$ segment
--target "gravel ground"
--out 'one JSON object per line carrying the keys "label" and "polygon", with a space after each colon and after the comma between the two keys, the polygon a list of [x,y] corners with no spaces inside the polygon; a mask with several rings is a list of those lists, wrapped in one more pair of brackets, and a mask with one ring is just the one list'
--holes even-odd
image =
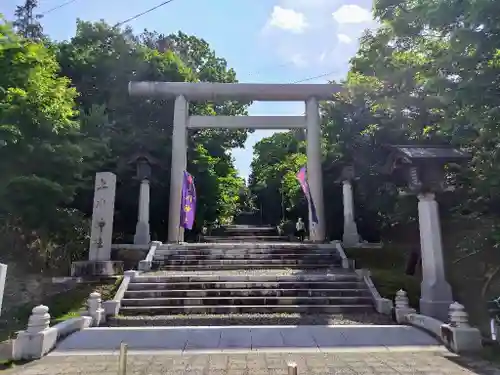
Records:
{"label": "gravel ground", "polygon": [[336,314],[330,315],[324,315],[320,314],[314,315],[292,314],[235,314],[227,315],[223,314],[219,315],[203,314],[182,315],[134,316],[111,318],[109,322],[110,326],[185,326],[210,325],[215,326],[244,325],[362,325],[390,325],[395,324],[390,316],[368,312],[366,313]]}
{"label": "gravel ground", "polygon": [[[391,375],[408,375],[412,374],[427,375],[499,375],[500,371],[497,367],[487,362],[444,352],[372,352],[361,349],[355,352],[329,353],[249,353],[162,355],[157,354],[129,355],[127,362],[127,374],[144,375],[155,375],[159,374],[180,375],[188,374],[199,375],[239,375],[243,374],[262,375],[287,375],[287,363],[295,362],[298,374]],[[113,375],[117,373],[119,357],[108,355],[83,356],[49,357],[6,371],[8,375]]]}

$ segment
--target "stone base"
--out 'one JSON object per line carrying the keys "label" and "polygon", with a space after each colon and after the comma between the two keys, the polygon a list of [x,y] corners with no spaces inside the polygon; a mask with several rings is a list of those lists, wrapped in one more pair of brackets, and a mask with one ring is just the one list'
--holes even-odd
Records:
{"label": "stone base", "polygon": [[441,327],[441,338],[450,349],[454,352],[460,354],[464,353],[477,352],[482,349],[482,339],[480,331],[476,328],[467,326],[465,327],[455,327],[448,324],[443,324]]}
{"label": "stone base", "polygon": [[147,245],[151,242],[150,235],[150,230],[149,223],[143,222],[138,222],[136,226],[136,231],[134,237],[134,244],[137,245]]}
{"label": "stone base", "polygon": [[357,247],[361,242],[361,240],[357,230],[357,226],[355,222],[351,223],[348,223],[344,225],[344,231],[342,241],[344,246],[347,247]]}
{"label": "stone base", "polygon": [[453,302],[452,300],[446,301],[432,301],[420,299],[419,308],[421,314],[432,317],[441,321],[446,322],[449,320],[449,312],[450,306]]}
{"label": "stone base", "polygon": [[71,277],[96,276],[111,276],[116,275],[123,274],[124,270],[124,265],[122,261],[78,261],[72,263],[71,268]]}

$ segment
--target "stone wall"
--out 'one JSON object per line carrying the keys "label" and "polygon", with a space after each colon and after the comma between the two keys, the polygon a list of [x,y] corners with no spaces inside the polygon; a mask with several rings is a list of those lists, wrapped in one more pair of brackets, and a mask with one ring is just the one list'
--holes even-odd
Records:
{"label": "stone wall", "polygon": [[8,314],[20,306],[30,303],[34,306],[38,304],[43,303],[46,298],[60,292],[71,289],[74,285],[60,283],[53,285],[51,276],[33,273],[28,272],[20,266],[14,262],[5,262],[8,266],[2,309],[2,316]]}
{"label": "stone wall", "polygon": [[[124,270],[137,270],[139,262],[145,259],[149,250],[149,246],[122,245],[113,245],[111,256],[111,260],[120,261],[124,261]],[[143,247],[142,249],[139,247]]]}

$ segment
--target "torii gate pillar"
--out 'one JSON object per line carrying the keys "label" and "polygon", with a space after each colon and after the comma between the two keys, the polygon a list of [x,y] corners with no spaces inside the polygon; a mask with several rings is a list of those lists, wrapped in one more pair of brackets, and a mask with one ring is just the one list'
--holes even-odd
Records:
{"label": "torii gate pillar", "polygon": [[[307,132],[307,174],[311,195],[317,211],[318,225],[313,225],[309,211],[309,225],[310,239],[316,242],[322,242],[326,239],[321,156],[321,132],[318,100],[332,100],[334,94],[341,91],[341,86],[336,84],[268,84],[220,83],[156,82],[129,82],[129,94],[133,96],[143,96],[175,99],[174,120],[172,142],[172,157],[168,235],[168,242],[180,242],[184,240],[183,230],[180,226],[181,195],[183,172],[187,166],[187,128],[229,128],[278,129],[305,128]],[[305,102],[307,116],[189,116],[188,100],[208,100],[214,102],[222,102],[228,100],[253,101],[300,101]]]}

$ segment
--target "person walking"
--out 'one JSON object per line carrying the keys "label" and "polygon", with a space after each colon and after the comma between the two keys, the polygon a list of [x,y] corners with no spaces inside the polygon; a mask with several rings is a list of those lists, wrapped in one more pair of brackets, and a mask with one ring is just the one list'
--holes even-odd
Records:
{"label": "person walking", "polygon": [[305,238],[305,225],[301,218],[299,217],[296,223],[296,228],[297,236],[301,242],[303,242]]}

